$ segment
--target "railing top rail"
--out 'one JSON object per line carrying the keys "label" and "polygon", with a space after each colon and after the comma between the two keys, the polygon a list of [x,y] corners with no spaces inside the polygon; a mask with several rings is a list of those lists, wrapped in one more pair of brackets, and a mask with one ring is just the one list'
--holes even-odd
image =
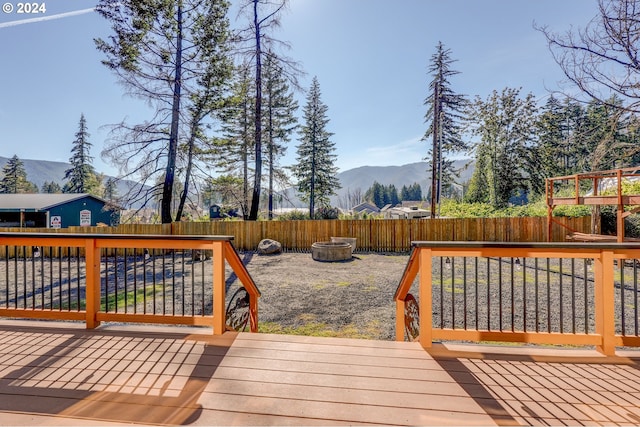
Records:
{"label": "railing top rail", "polygon": [[584,172],[571,175],[562,176],[546,178],[548,182],[567,180],[580,179],[592,179],[596,178],[600,179],[605,178],[616,178],[618,170],[622,172],[623,177],[633,176],[637,176],[640,168],[636,167],[632,167],[608,170]]}
{"label": "railing top rail", "polygon": [[196,241],[232,241],[235,236],[225,235],[173,235],[151,234],[111,234],[89,233],[45,233],[23,232],[0,232],[0,238],[14,238],[18,237],[29,238],[40,238],[81,239],[121,240],[122,239],[149,240],[170,240],[183,241],[187,240]]}
{"label": "railing top rail", "polygon": [[609,242],[605,243],[599,242],[595,243],[591,242],[503,242],[481,241],[411,241],[412,248],[472,248],[492,248],[533,249],[578,249],[601,250],[640,249],[640,242],[634,243],[629,242],[625,243],[619,243]]}

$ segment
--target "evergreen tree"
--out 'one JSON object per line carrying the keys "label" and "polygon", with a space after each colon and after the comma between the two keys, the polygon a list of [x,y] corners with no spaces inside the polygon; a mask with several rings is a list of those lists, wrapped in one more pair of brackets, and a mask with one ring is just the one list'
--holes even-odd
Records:
{"label": "evergreen tree", "polygon": [[62,189],[60,185],[57,183],[53,181],[49,182],[45,181],[42,186],[41,189],[41,193],[47,193],[51,194],[56,193],[62,193]]}
{"label": "evergreen tree", "polygon": [[450,156],[455,153],[469,150],[468,144],[462,140],[462,122],[467,104],[466,98],[462,95],[455,93],[451,87],[450,78],[460,72],[450,69],[453,62],[450,49],[446,49],[443,44],[439,42],[434,53],[428,70],[432,78],[429,86],[430,92],[423,104],[428,107],[425,116],[425,122],[430,124],[422,139],[424,141],[432,141],[426,160],[430,165],[432,184],[435,190],[431,198],[433,206],[439,202],[440,191],[444,184],[449,184],[459,177],[460,171],[454,168],[454,163]]}
{"label": "evergreen tree", "polygon": [[409,197],[411,197],[407,200],[414,201],[419,201],[423,200],[422,194],[422,190],[419,184],[419,183],[416,182],[409,187]]}
{"label": "evergreen tree", "polygon": [[0,193],[7,194],[30,193],[37,193],[37,186],[27,180],[27,176],[23,162],[19,159],[17,155],[14,155],[5,165],[2,170],[2,179],[0,179]]}
{"label": "evergreen tree", "polygon": [[[374,204],[378,207],[381,208],[389,204],[394,206],[400,203],[400,197],[396,188],[393,184],[386,186],[375,181],[372,185],[365,193],[364,199]],[[404,192],[408,191],[404,185],[403,187]]]}
{"label": "evergreen tree", "polygon": [[397,189],[396,189],[395,185],[391,184],[388,188],[387,195],[388,193],[389,198],[388,203],[392,205],[392,206],[396,206],[400,201],[400,200]]}
{"label": "evergreen tree", "polygon": [[379,208],[385,207],[386,195],[386,187],[376,181],[372,185],[365,193],[365,199]]}
{"label": "evergreen tree", "polygon": [[274,181],[277,175],[278,158],[284,155],[286,151],[286,143],[290,140],[290,136],[296,127],[296,119],[294,114],[298,107],[297,101],[295,101],[293,93],[283,75],[283,70],[280,64],[274,60],[272,55],[267,55],[264,67],[263,81],[264,85],[263,99],[265,110],[263,116],[265,120],[264,131],[264,138],[267,154],[268,178],[268,218],[273,219],[273,203]]}
{"label": "evergreen tree", "polygon": [[242,197],[239,206],[246,220],[248,217],[251,200],[250,192],[250,186],[253,170],[250,165],[254,155],[254,113],[253,82],[250,76],[250,67],[244,64],[237,67],[233,84],[231,90],[231,95],[223,112],[223,138],[217,140],[211,153],[212,157],[211,161],[218,167],[222,169],[223,173],[242,177]]}
{"label": "evergreen tree", "polygon": [[628,112],[623,109],[621,99],[614,95],[604,103],[593,100],[588,104],[585,110],[585,119],[583,135],[580,146],[581,150],[578,162],[578,170],[585,171],[608,170],[626,165],[633,166],[627,162],[638,152],[639,148],[636,140],[629,131],[630,124],[634,117]]}
{"label": "evergreen tree", "polygon": [[534,149],[530,150],[528,154],[528,168],[530,179],[530,184],[533,191],[538,194],[544,193],[545,178],[563,175],[560,160],[563,155],[563,146],[564,136],[563,132],[564,116],[564,108],[558,99],[551,95],[541,110],[536,122],[537,144]]}
{"label": "evergreen tree", "polygon": [[110,177],[106,180],[104,188],[104,194],[103,196],[106,201],[111,202],[115,202],[118,196],[116,180]]}
{"label": "evergreen tree", "polygon": [[405,185],[403,185],[400,192],[400,200],[403,201],[407,201],[411,200],[408,187]]}
{"label": "evergreen tree", "polygon": [[518,89],[505,88],[500,94],[495,91],[484,101],[476,99],[471,117],[474,124],[473,131],[480,139],[476,146],[476,165],[469,190],[467,195],[469,200],[483,200],[487,195],[489,203],[498,208],[506,207],[510,198],[519,190],[526,191],[528,187],[528,178],[526,174],[527,152],[534,143],[534,128],[536,113],[536,107],[533,96],[529,94],[525,99],[520,98]]}
{"label": "evergreen tree", "polygon": [[75,135],[75,139],[71,151],[72,155],[69,161],[72,167],[65,171],[64,179],[67,181],[63,188],[64,193],[89,193],[97,195],[96,190],[101,184],[98,180],[94,169],[91,163],[93,159],[90,155],[90,149],[92,145],[89,141],[89,135],[84,114],[81,114],[78,130]]}
{"label": "evergreen tree", "polygon": [[341,186],[337,177],[338,170],[336,166],[335,143],[331,142],[330,138],[332,134],[325,129],[329,121],[327,114],[328,107],[322,102],[319,81],[314,77],[307,98],[307,102],[304,108],[304,122],[300,131],[300,143],[297,148],[297,163],[291,168],[298,182],[297,188],[304,201],[309,202],[309,215],[313,219],[316,206],[329,207],[329,198]]}

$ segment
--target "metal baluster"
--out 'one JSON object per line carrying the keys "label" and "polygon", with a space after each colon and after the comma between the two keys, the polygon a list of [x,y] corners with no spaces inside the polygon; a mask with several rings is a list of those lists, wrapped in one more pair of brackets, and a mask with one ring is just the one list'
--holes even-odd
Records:
{"label": "metal baluster", "polygon": [[455,318],[455,312],[456,314],[455,307],[455,267],[454,263],[455,261],[455,257],[451,257],[451,265],[450,263],[451,271],[451,277],[452,281],[451,286],[451,313],[452,329],[455,329],[456,325]]}
{"label": "metal baluster", "polygon": [[621,316],[621,333],[623,336],[626,335],[625,307],[625,282],[624,277],[625,275],[624,270],[625,266],[624,263],[624,259],[619,259],[617,260],[620,272],[620,294]]}
{"label": "metal baluster", "polygon": [[440,277],[440,327],[444,329],[444,304],[443,299],[444,301],[443,270],[444,268],[443,263],[443,259],[444,258],[440,257],[440,273],[439,271]]}
{"label": "metal baluster", "polygon": [[181,271],[182,293],[182,300],[181,305],[182,303],[181,313],[184,317],[185,313],[185,252],[183,249],[181,259]]}
{"label": "metal baluster", "polygon": [[535,296],[535,330],[537,334],[539,331],[539,271],[538,269],[539,265],[538,258],[535,258],[534,261],[535,276],[534,280]]}
{"label": "metal baluster", "polygon": [[18,308],[18,297],[19,293],[18,286],[18,247],[14,245],[14,308]]}
{"label": "metal baluster", "polygon": [[118,311],[118,290],[119,286],[118,277],[118,262],[117,251],[116,249],[112,249],[113,255],[113,261],[114,275],[113,273],[114,281],[114,312],[117,313]]}
{"label": "metal baluster", "polygon": [[153,273],[152,277],[153,281],[153,314],[157,314],[156,309],[157,304],[156,287],[157,283],[156,276],[156,249],[153,249],[152,255],[153,257],[152,263]]}
{"label": "metal baluster", "polygon": [[463,307],[464,319],[464,323],[463,327],[466,331],[467,329],[467,256],[463,257],[463,299],[464,303]]}
{"label": "metal baluster", "polygon": [[527,321],[528,317],[527,302],[528,295],[527,290],[526,264],[526,257],[523,257],[521,265],[522,271],[523,295],[523,331],[527,332],[528,328]]}
{"label": "metal baluster", "polygon": [[584,265],[583,269],[584,273],[584,322],[585,328],[584,333],[587,334],[589,333],[589,321],[588,323],[589,318],[588,311],[589,313],[588,296],[588,261],[585,257],[584,261]]}
{"label": "metal baluster", "polygon": [[499,265],[498,273],[499,299],[499,330],[503,332],[503,320],[502,301],[503,303],[502,292],[503,288],[502,287],[502,257],[498,257],[498,267]]}
{"label": "metal baluster", "polygon": [[638,297],[638,282],[637,259],[633,259],[633,269],[634,303],[634,336],[638,336]]}
{"label": "metal baluster", "polygon": [[551,332],[551,312],[550,281],[550,260],[548,257],[546,260],[547,283],[547,333]]}
{"label": "metal baluster", "polygon": [[133,277],[133,314],[137,314],[137,285],[138,263],[138,257],[136,253],[136,249],[132,249],[133,267],[133,273],[132,271]]}
{"label": "metal baluster", "polygon": [[486,257],[487,263],[487,331],[491,331],[491,305],[490,289],[491,285],[490,274],[490,258]]}
{"label": "metal baluster", "polygon": [[514,259],[515,258],[511,257],[510,262],[510,279],[511,313],[511,331],[514,332],[515,330],[515,288],[514,281],[515,283],[514,263]]}
{"label": "metal baluster", "polygon": [[176,316],[175,315],[176,292],[175,270],[175,250],[173,250],[172,253],[172,315]]}
{"label": "metal baluster", "polygon": [[475,279],[475,326],[476,330],[479,330],[479,314],[478,312],[479,308],[478,275],[478,264],[479,260],[478,257],[474,257]]}
{"label": "metal baluster", "polygon": [[560,302],[559,312],[560,316],[560,333],[564,333],[564,310],[563,281],[563,259],[559,257],[559,290],[560,294],[559,298]]}
{"label": "metal baluster", "polygon": [[9,250],[8,246],[5,246],[5,279],[6,277],[5,286],[5,294],[6,298],[5,303],[5,308],[9,308],[9,298],[10,300],[9,293]]}
{"label": "metal baluster", "polygon": [[22,256],[23,278],[23,308],[27,309],[27,298],[28,300],[27,289],[28,286],[27,281],[27,269],[26,250],[26,246],[22,246],[22,251],[23,249]]}
{"label": "metal baluster", "polygon": [[572,333],[575,334],[576,332],[576,320],[575,322],[576,312],[575,299],[576,295],[575,290],[575,258],[571,258],[571,292],[572,298],[571,296],[572,318]]}

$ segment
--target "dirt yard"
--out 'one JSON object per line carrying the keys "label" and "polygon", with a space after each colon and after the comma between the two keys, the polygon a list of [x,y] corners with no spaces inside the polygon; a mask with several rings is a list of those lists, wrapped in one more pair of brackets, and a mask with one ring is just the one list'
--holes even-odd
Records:
{"label": "dirt yard", "polygon": [[[355,254],[351,261],[341,262],[319,262],[313,260],[310,253],[284,253],[276,255],[260,255],[248,252],[240,255],[262,294],[259,303],[259,323],[261,332],[381,339],[394,340],[395,311],[394,294],[408,260],[408,255]],[[228,292],[232,292],[237,285],[236,281]]]}

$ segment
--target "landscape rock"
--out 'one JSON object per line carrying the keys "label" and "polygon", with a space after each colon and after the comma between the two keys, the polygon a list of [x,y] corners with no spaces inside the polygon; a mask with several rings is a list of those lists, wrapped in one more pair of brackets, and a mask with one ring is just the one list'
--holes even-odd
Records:
{"label": "landscape rock", "polygon": [[282,245],[280,242],[270,239],[264,239],[259,242],[257,250],[258,254],[265,255],[277,254],[282,252]]}

